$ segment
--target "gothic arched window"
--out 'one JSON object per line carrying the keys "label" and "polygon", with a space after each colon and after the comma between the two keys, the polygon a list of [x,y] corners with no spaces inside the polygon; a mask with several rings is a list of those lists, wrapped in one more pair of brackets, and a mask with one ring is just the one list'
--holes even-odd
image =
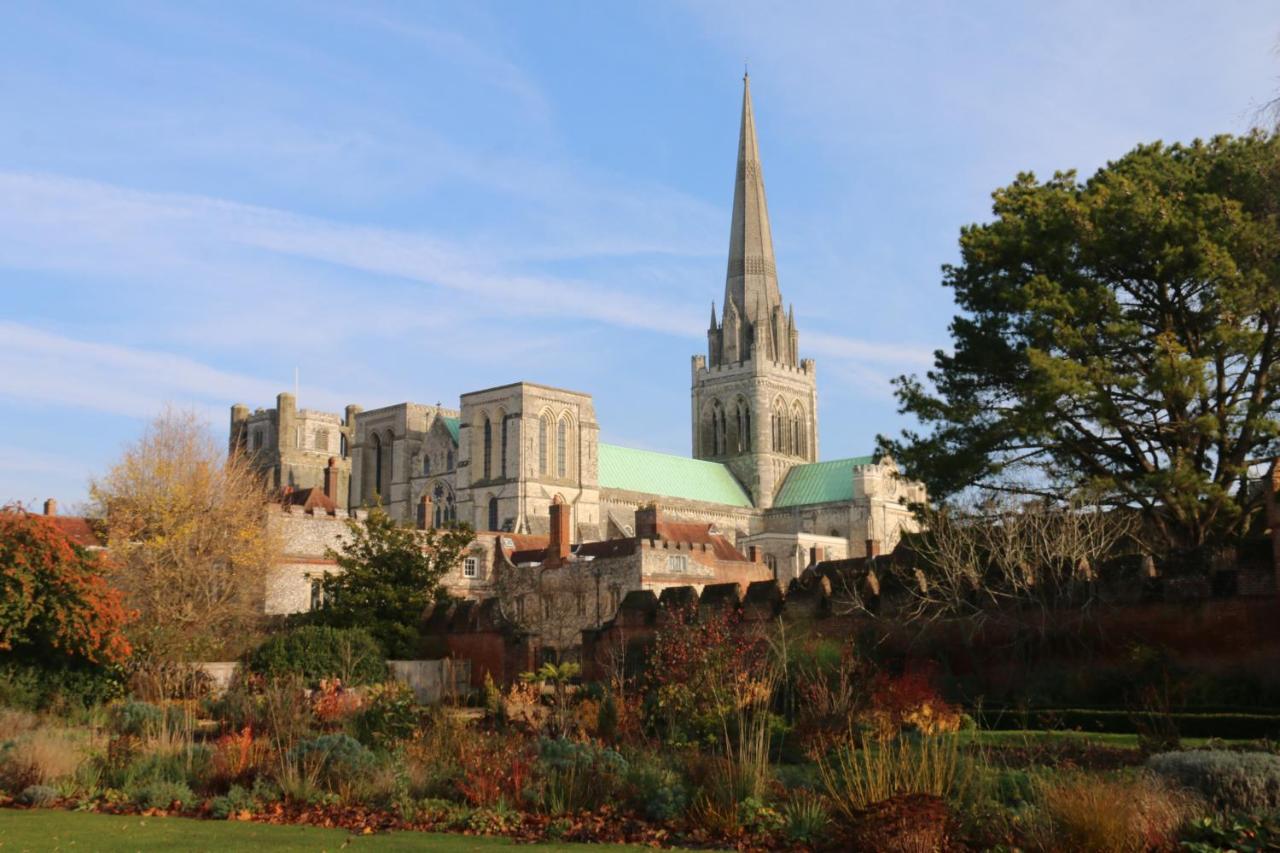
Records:
{"label": "gothic arched window", "polygon": [[499,529],[499,506],[497,497],[490,497],[488,504],[488,530],[495,531]]}
{"label": "gothic arched window", "polygon": [[493,438],[492,431],[492,425],[487,416],[485,416],[483,422],[483,478],[488,480],[491,476],[492,442]]}
{"label": "gothic arched window", "polygon": [[568,435],[569,425],[567,416],[560,419],[557,426],[556,455],[557,476],[563,478],[568,476]]}
{"label": "gothic arched window", "polygon": [[381,439],[379,435],[375,433],[373,436],[374,460],[374,492],[376,496],[381,496],[383,492],[383,449]]}
{"label": "gothic arched window", "polygon": [[507,474],[508,433],[508,420],[503,414],[501,426],[501,440],[500,457],[499,476],[505,478]]}
{"label": "gothic arched window", "polygon": [[545,415],[539,419],[538,444],[538,472],[540,476],[546,476],[549,471],[548,455],[549,451],[550,429],[549,417]]}

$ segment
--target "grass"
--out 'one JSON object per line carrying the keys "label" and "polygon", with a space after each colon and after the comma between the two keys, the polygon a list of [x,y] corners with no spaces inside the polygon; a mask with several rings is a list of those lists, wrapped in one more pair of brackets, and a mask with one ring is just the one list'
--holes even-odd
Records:
{"label": "grass", "polygon": [[[441,853],[493,850],[517,846],[514,841],[505,838],[405,832],[358,836],[339,829],[169,817],[116,816],[55,810],[22,810],[0,809],[0,853],[18,853],[22,851],[101,851],[105,853],[132,851],[272,851],[371,851],[375,853],[392,853],[396,851],[437,851]],[[538,851],[577,851],[587,849],[588,845],[571,844],[535,845]],[[647,848],[612,845],[589,845],[591,849],[642,850]]]}
{"label": "grass", "polygon": [[[1010,747],[1075,742],[1125,749],[1138,749],[1138,735],[1130,733],[1101,733],[1078,731],[1014,730],[971,730],[958,733],[962,744],[975,744],[992,747]],[[1182,747],[1193,748],[1209,744],[1209,738],[1181,738]],[[1229,745],[1251,743],[1247,740],[1220,740],[1216,742]]]}

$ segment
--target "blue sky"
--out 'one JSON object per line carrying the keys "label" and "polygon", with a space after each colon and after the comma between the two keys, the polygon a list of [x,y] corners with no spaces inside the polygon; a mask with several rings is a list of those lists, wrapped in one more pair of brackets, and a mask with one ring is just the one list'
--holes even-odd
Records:
{"label": "blue sky", "polygon": [[223,435],[230,404],[269,405],[299,369],[303,407],[375,406],[407,400],[456,405],[459,393],[525,378],[594,393],[603,441],[688,454],[689,356],[704,349],[709,302],[722,298],[743,60],[749,63],[782,292],[795,305],[803,355],[818,359],[822,457],[868,453],[876,433],[900,429],[889,378],[926,369],[953,312],[938,269],[954,259],[960,226],[989,217],[990,192],[1022,171],[1093,170],[1140,142],[1246,131],[1280,86],[1280,16],[1273,2],[996,3],[514,2],[500,3],[6,3],[0,30],[0,343],[0,500],[83,499],[87,484],[166,402],[199,408]]}

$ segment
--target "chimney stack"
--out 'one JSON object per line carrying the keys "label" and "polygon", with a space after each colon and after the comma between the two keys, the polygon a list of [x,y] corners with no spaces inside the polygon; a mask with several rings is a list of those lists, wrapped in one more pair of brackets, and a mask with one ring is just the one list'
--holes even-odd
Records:
{"label": "chimney stack", "polygon": [[810,565],[816,565],[820,562],[822,562],[825,556],[822,548],[818,546],[811,546],[809,561]]}
{"label": "chimney stack", "polygon": [[748,556],[751,563],[759,563],[761,560],[760,552],[758,547],[754,545],[750,545],[748,548]]}
{"label": "chimney stack", "polygon": [[558,564],[567,562],[570,552],[570,517],[569,508],[558,495],[550,506],[550,536],[547,554],[548,560]]}
{"label": "chimney stack", "polygon": [[657,531],[659,519],[659,513],[656,503],[635,510],[635,535],[641,539],[655,540],[659,538]]}
{"label": "chimney stack", "polygon": [[866,555],[869,558],[874,558],[880,556],[880,544],[878,540],[869,538],[865,541]]}
{"label": "chimney stack", "polygon": [[323,491],[326,497],[337,503],[338,497],[338,476],[337,461],[336,457],[329,457],[327,466],[324,472]]}
{"label": "chimney stack", "polygon": [[57,516],[57,500],[50,498],[44,502],[44,516]]}

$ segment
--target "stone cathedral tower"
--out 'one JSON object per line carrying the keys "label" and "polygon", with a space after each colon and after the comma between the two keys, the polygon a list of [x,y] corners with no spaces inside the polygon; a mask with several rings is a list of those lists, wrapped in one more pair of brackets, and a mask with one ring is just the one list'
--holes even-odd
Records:
{"label": "stone cathedral tower", "polygon": [[692,357],[692,428],[694,457],[726,463],[749,491],[757,508],[770,507],[790,467],[817,460],[817,406],[815,362],[798,358],[798,338],[793,309],[784,309],[779,289],[748,79],[744,74],[744,90],[723,311],[719,319],[712,304],[707,356]]}

